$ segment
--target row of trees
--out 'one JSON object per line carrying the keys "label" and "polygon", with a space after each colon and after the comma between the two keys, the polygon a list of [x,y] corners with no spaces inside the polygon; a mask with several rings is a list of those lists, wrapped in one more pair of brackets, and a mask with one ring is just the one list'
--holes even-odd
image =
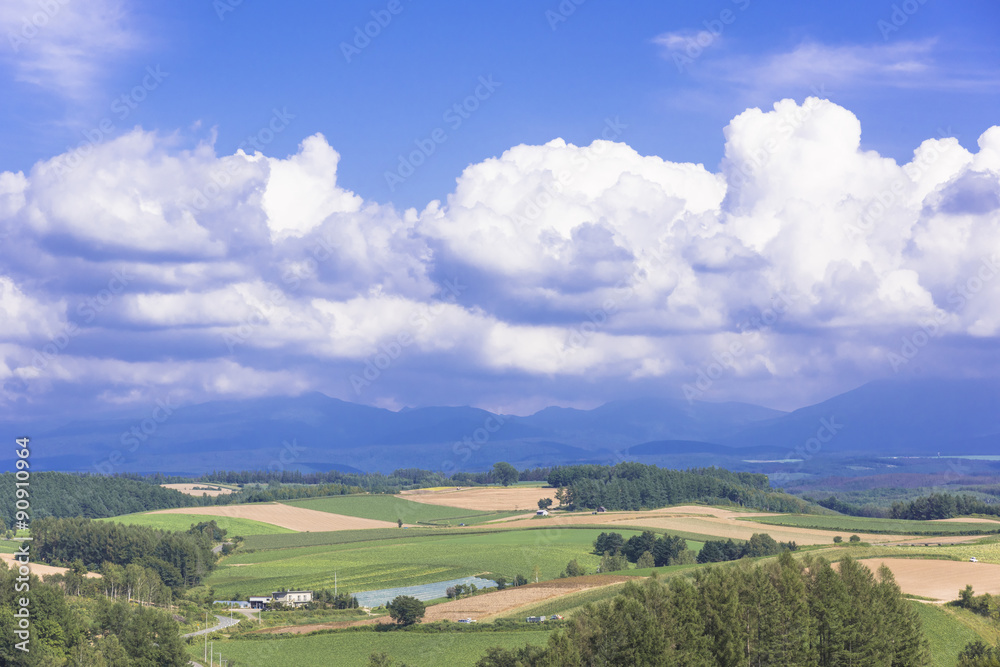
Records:
{"label": "row of trees", "polygon": [[124,566],[106,562],[98,569],[102,577],[86,577],[87,569],[78,558],[65,573],[48,575],[45,582],[61,586],[67,595],[75,596],[96,597],[103,596],[113,601],[136,602],[141,604],[167,606],[173,602],[173,590],[164,584],[156,570],[136,563],[130,563]]}
{"label": "row of trees", "polygon": [[[893,503],[889,509],[870,503],[862,505],[848,503],[834,496],[814,501],[806,495],[804,499],[812,501],[821,506],[845,515],[866,517],[917,520],[938,520],[973,514],[1000,515],[1000,503],[984,501],[970,494],[933,493],[908,501],[898,501]],[[996,492],[992,489],[983,488],[978,490],[982,493]]]}
{"label": "row of trees", "polygon": [[466,486],[513,483],[517,481],[544,481],[550,472],[551,468],[535,468],[518,471],[504,462],[504,468],[499,472],[496,467],[484,472],[457,472],[449,476],[443,473],[417,468],[397,469],[387,475],[380,473],[357,473],[336,471],[303,473],[295,470],[269,471],[214,471],[197,478],[150,477],[151,481],[162,483],[169,481],[186,482],[218,482],[243,485],[250,484],[283,484],[312,485],[338,483],[372,493],[392,493],[411,488],[456,485]]}
{"label": "row of trees", "polygon": [[134,563],[154,570],[164,584],[176,590],[198,584],[215,566],[216,558],[212,551],[212,540],[203,529],[193,529],[186,533],[158,530],[143,526],[133,526],[110,522],[103,522],[80,518],[49,518],[32,521],[33,552],[38,560],[57,565],[68,565],[78,559],[95,571],[106,562],[122,566]]}
{"label": "row of trees", "polygon": [[826,560],[807,558],[800,562],[787,553],[765,564],[720,566],[697,570],[693,580],[678,576],[665,583],[652,578],[641,584],[631,582],[612,600],[591,605],[576,615],[571,625],[550,635],[547,645],[515,649],[493,648],[476,664],[480,667],[610,665],[708,667],[758,667],[872,665],[919,667],[929,664],[929,654],[917,613],[904,598],[890,571],[883,566],[876,575],[856,561],[845,559],[835,571]]}
{"label": "row of trees", "polygon": [[548,484],[557,487],[564,487],[558,495],[564,505],[595,509],[602,506],[610,510],[635,510],[660,507],[684,502],[731,503],[766,510],[794,512],[808,512],[809,503],[787,494],[770,491],[767,475],[730,471],[713,467],[684,470],[673,470],[632,462],[625,462],[614,466],[584,465],[553,468],[548,477]]}
{"label": "row of trees", "polygon": [[986,617],[994,617],[1000,614],[1000,597],[987,593],[977,596],[974,594],[974,590],[971,585],[967,585],[966,588],[959,591],[959,599],[952,603],[956,606],[967,609],[973,612]]}
{"label": "row of trees", "polygon": [[132,605],[100,596],[93,599],[77,598],[71,605],[61,582],[43,582],[33,575],[29,575],[31,634],[30,652],[25,653],[14,645],[21,640],[12,632],[18,625],[16,614],[25,591],[17,589],[19,575],[0,561],[0,650],[0,665],[15,667],[68,664],[94,666],[106,666],[155,665],[159,667],[182,667],[188,663],[176,621],[167,613],[155,608]]}
{"label": "row of trees", "polygon": [[[88,518],[101,518],[152,510],[207,504],[203,500],[152,484],[132,478],[50,472],[39,472],[31,474],[31,514],[33,518],[80,516]],[[0,477],[0,526],[13,526],[16,511],[15,478],[14,473],[2,473]]]}
{"label": "row of trees", "polygon": [[211,504],[220,505],[277,501],[365,493],[364,489],[359,486],[336,483],[300,486],[288,486],[277,483],[272,483],[265,487],[249,486],[230,494],[221,494],[212,499]]}
{"label": "row of trees", "polygon": [[[605,556],[621,553],[628,562],[639,564],[648,553],[648,565],[644,560],[640,567],[655,567],[694,562],[694,555],[689,551],[686,541],[680,536],[665,534],[658,537],[653,531],[645,531],[639,535],[634,535],[626,541],[620,533],[612,532],[602,532],[594,542],[594,553]],[[602,572],[606,571],[602,565]]]}
{"label": "row of trees", "polygon": [[907,502],[898,502],[893,504],[890,513],[891,518],[900,519],[931,520],[952,518],[958,516],[973,514],[981,514],[1000,515],[1000,504],[984,502],[970,495],[954,495],[943,493],[932,493],[930,495]]}
{"label": "row of trees", "polygon": [[745,557],[759,557],[777,555],[785,551],[794,551],[798,548],[796,542],[779,543],[767,534],[753,534],[749,541],[743,542],[735,542],[731,539],[727,540],[707,540],[698,555],[697,562],[702,563],[711,563],[738,560]]}

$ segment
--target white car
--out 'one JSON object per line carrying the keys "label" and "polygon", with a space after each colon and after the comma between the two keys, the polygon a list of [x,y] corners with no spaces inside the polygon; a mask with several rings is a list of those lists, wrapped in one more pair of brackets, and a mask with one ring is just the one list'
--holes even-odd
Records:
{"label": "white car", "polygon": [[970,562],[974,562],[972,563],[978,562],[977,558],[974,556],[969,558]]}

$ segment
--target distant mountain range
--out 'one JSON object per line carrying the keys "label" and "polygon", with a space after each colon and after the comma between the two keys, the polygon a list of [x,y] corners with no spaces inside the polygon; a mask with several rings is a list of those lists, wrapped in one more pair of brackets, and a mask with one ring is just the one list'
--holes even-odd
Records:
{"label": "distant mountain range", "polygon": [[[32,439],[32,459],[35,469],[122,472],[202,473],[214,469],[271,469],[382,471],[411,467],[448,471],[484,469],[502,459],[520,468],[578,463],[615,463],[625,460],[680,466],[780,460],[824,456],[910,456],[942,454],[1000,454],[1000,382],[991,380],[925,380],[913,381],[876,381],[822,402],[788,413],[744,403],[715,403],[654,398],[614,401],[590,410],[550,407],[526,417],[499,415],[471,407],[432,407],[394,411],[346,402],[314,392],[300,396],[212,402],[178,407],[166,406],[111,418],[90,418],[67,423],[7,422],[2,429],[12,438],[28,434]],[[0,469],[9,469],[14,446],[0,452]]]}

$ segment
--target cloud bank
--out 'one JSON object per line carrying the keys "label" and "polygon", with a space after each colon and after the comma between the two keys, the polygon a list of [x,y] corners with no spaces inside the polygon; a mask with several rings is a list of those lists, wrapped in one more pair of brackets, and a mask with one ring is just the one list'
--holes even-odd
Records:
{"label": "cloud bank", "polygon": [[401,212],[338,186],[339,155],[320,134],[305,138],[296,153],[283,159],[254,152],[217,156],[211,144],[180,151],[174,139],[139,129],[71,156],[56,156],[23,173],[0,172],[0,403],[6,412],[70,401],[139,406],[165,396],[184,401],[320,391],[343,399],[389,406],[448,403],[524,412],[548,403],[591,403],[631,394],[661,394],[711,400],[742,399],[790,408],[879,377],[901,373],[956,375],[995,374],[1000,302],[1000,126],[983,132],[973,153],[950,137],[927,138],[905,165],[860,148],[861,125],[851,112],[821,98],[745,110],[725,127],[725,158],[717,170],[640,154],[619,140],[628,128],[611,118],[606,138],[581,147],[557,139],[540,146],[521,145],[465,169],[448,199]]}

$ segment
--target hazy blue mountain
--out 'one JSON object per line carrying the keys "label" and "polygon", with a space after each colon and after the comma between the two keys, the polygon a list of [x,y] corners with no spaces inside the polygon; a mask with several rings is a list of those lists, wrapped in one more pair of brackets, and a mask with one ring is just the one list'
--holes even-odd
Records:
{"label": "hazy blue mountain", "polygon": [[[787,413],[745,403],[713,403],[651,398],[615,401],[590,410],[550,407],[526,417],[499,415],[471,407],[429,407],[396,411],[350,403],[312,392],[301,396],[213,402],[179,407],[151,407],[106,417],[77,418],[67,422],[26,420],[4,424],[5,433],[31,436],[35,468],[111,472],[135,471],[200,472],[215,469],[280,468],[308,470],[351,469],[387,471],[406,466],[449,471],[485,469],[500,459],[521,467],[578,463],[615,463],[626,459],[666,465],[732,465],[763,460],[855,454],[897,456],[937,454],[997,454],[1000,449],[1000,381],[876,381],[820,403]],[[0,453],[0,463],[8,469],[13,447]]]}
{"label": "hazy blue mountain", "polygon": [[718,442],[736,446],[771,446],[789,452],[815,450],[817,440],[826,453],[857,453],[890,456],[930,455],[938,453],[971,455],[1000,454],[1000,380],[944,380],[922,379],[903,381],[875,381],[814,405],[802,408],[779,418],[756,423]]}

